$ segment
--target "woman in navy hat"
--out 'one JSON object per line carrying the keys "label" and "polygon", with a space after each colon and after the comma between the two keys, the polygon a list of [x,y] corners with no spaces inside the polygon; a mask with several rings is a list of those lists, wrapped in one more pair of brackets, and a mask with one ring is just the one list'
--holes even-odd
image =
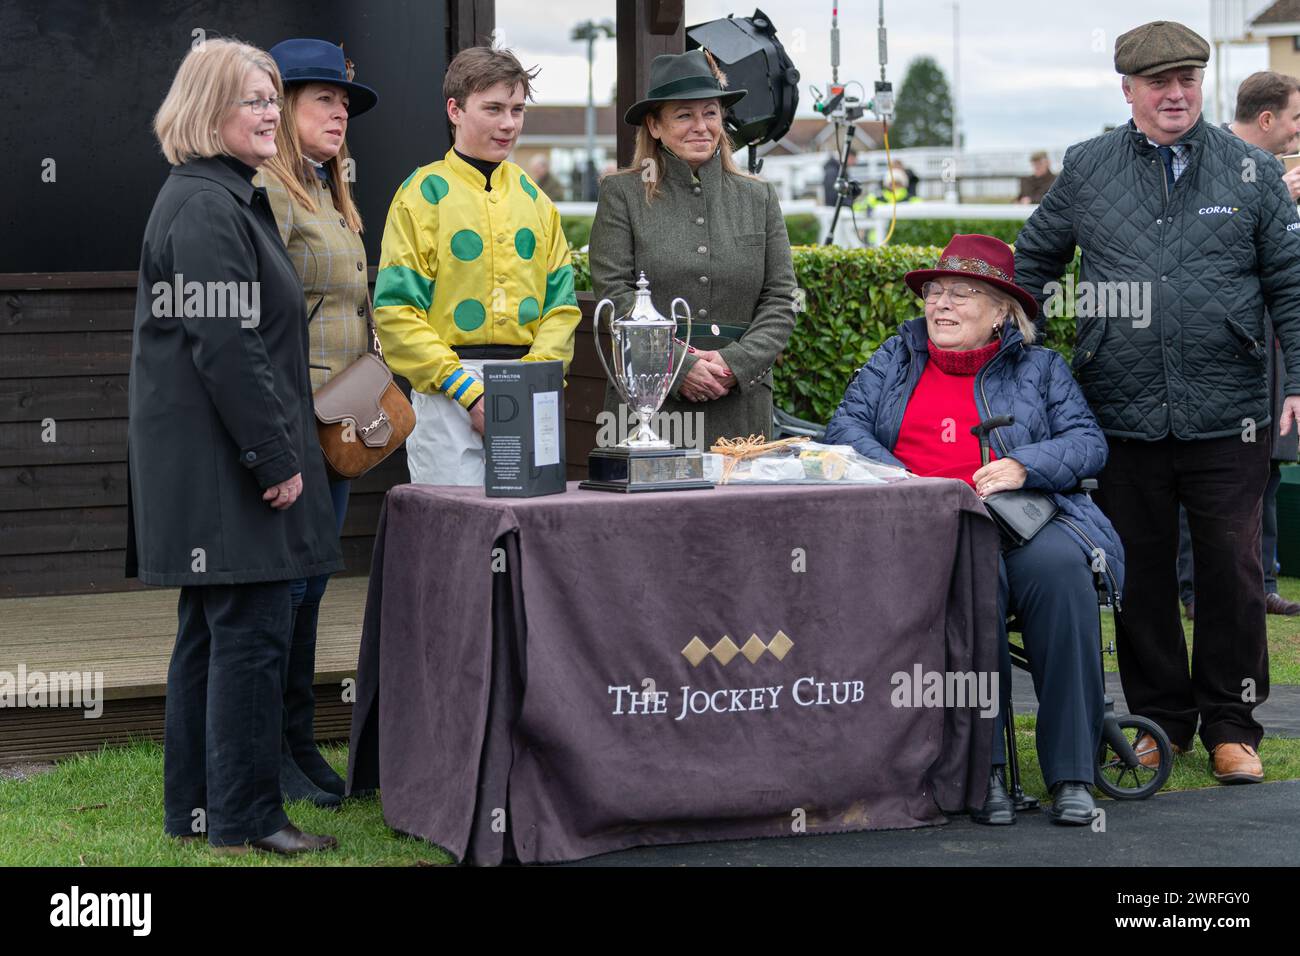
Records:
{"label": "woman in navy hat", "polygon": [[[303,284],[309,318],[308,359],[313,389],[318,389],[368,351],[370,306],[361,218],[351,192],[346,134],[350,119],[373,108],[378,99],[373,90],[354,81],[352,65],[339,45],[316,39],[288,39],[270,49],[284,82],[285,102],[276,138],[277,151],[259,174],[257,183],[265,187],[284,243]],[[345,784],[316,748],[313,729],[315,654],[318,613],[329,575],[320,575],[291,582],[292,637],[284,702],[284,736],[281,765],[281,787],[287,800],[305,799],[323,807],[340,805]],[[337,531],[341,533],[349,496],[349,481],[333,480],[330,485]]]}
{"label": "woman in navy hat", "polygon": [[[1012,248],[992,236],[954,236],[934,269],[907,272],[905,282],[924,302],[924,316],[903,323],[899,334],[887,339],[853,380],[826,430],[825,442],[849,445],[870,459],[904,467],[919,476],[953,478],[967,482],[982,497],[1025,487],[1050,493],[1059,511],[1023,546],[1004,543],[999,570],[1001,680],[1009,690],[1011,669],[1005,634],[1006,609],[1014,609],[1023,625],[1025,646],[1040,705],[1036,738],[1041,769],[1054,799],[1047,816],[1058,824],[1089,825],[1095,808],[1091,793],[1103,719],[1104,693],[1098,650],[1100,637],[1093,569],[1100,569],[1115,600],[1122,584],[1122,548],[1113,526],[1086,494],[1074,492],[1081,479],[1098,475],[1108,456],[1107,442],[1062,356],[1034,343],[1037,302],[1015,282]],[[993,770],[982,807],[972,810],[972,819],[985,824],[1014,824],[1015,810],[1004,780],[1003,714],[999,713],[994,730]],[[971,427],[985,419],[1013,414],[1015,423],[992,430],[993,459],[985,466]]]}

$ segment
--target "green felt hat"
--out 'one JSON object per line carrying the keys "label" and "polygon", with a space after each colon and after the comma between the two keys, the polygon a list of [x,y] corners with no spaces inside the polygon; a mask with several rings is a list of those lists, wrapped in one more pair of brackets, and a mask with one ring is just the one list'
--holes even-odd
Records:
{"label": "green felt hat", "polygon": [[625,122],[634,126],[641,125],[646,114],[661,103],[681,100],[718,99],[724,109],[745,96],[747,90],[725,90],[714,74],[703,51],[696,49],[680,55],[668,54],[657,56],[651,64],[649,87],[646,98],[634,104],[625,114]]}

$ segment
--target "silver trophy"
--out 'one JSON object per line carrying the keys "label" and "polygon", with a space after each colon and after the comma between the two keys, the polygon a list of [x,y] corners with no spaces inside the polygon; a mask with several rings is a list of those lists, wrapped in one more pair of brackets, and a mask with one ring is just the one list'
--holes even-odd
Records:
{"label": "silver trophy", "polygon": [[[648,280],[643,271],[639,277],[634,305],[628,316],[614,318],[614,304],[609,298],[599,301],[592,320],[597,354],[617,392],[637,416],[637,435],[612,448],[596,448],[589,455],[589,479],[581,483],[582,488],[627,492],[710,488],[713,484],[703,479],[703,462],[699,451],[679,449],[657,435],[649,423],[668,395],[684,363],[692,327],[689,305],[680,297],[672,299],[668,319],[659,313],[652,303]],[[609,307],[610,356],[608,361],[599,334],[603,309]],[[687,329],[681,356],[674,362],[679,303]]]}

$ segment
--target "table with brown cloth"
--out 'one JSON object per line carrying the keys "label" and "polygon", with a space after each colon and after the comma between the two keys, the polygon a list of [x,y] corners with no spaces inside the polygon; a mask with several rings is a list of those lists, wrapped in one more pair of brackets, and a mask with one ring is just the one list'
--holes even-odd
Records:
{"label": "table with brown cloth", "polygon": [[895,675],[996,674],[998,535],[969,486],[952,480],[914,479],[887,485],[727,486],[705,491],[624,495],[577,490],[533,499],[487,499],[481,489],[404,485],[389,491],[378,526],[360,652],[348,771],[349,794],[379,789],[387,825],[443,847],[459,860],[477,864],[565,861],[637,845],[925,826],[983,800],[989,772],[993,721],[978,706],[940,707]]}

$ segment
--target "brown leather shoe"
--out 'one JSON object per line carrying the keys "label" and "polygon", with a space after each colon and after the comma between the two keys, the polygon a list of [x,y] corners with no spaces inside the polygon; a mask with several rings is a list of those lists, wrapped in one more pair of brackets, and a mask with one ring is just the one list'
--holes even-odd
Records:
{"label": "brown leather shoe", "polygon": [[306,834],[290,824],[280,830],[264,838],[245,844],[212,848],[213,853],[221,855],[240,855],[248,853],[250,849],[254,849],[288,856],[337,848],[337,840],[334,836]]}
{"label": "brown leather shoe", "polygon": [[[1136,739],[1133,746],[1140,764],[1149,768],[1157,768],[1160,763],[1159,751],[1154,738],[1149,734],[1143,732]],[[1171,743],[1172,753],[1178,755],[1184,753],[1184,749],[1175,744]]]}
{"label": "brown leather shoe", "polygon": [[1275,592],[1268,592],[1266,596],[1266,613],[1278,615],[1293,616],[1300,614],[1300,603],[1287,600]]}
{"label": "brown leather shoe", "polygon": [[1212,773],[1217,780],[1224,783],[1250,783],[1261,782],[1264,778],[1261,761],[1255,748],[1247,744],[1234,742],[1218,744],[1211,752],[1210,761]]}

